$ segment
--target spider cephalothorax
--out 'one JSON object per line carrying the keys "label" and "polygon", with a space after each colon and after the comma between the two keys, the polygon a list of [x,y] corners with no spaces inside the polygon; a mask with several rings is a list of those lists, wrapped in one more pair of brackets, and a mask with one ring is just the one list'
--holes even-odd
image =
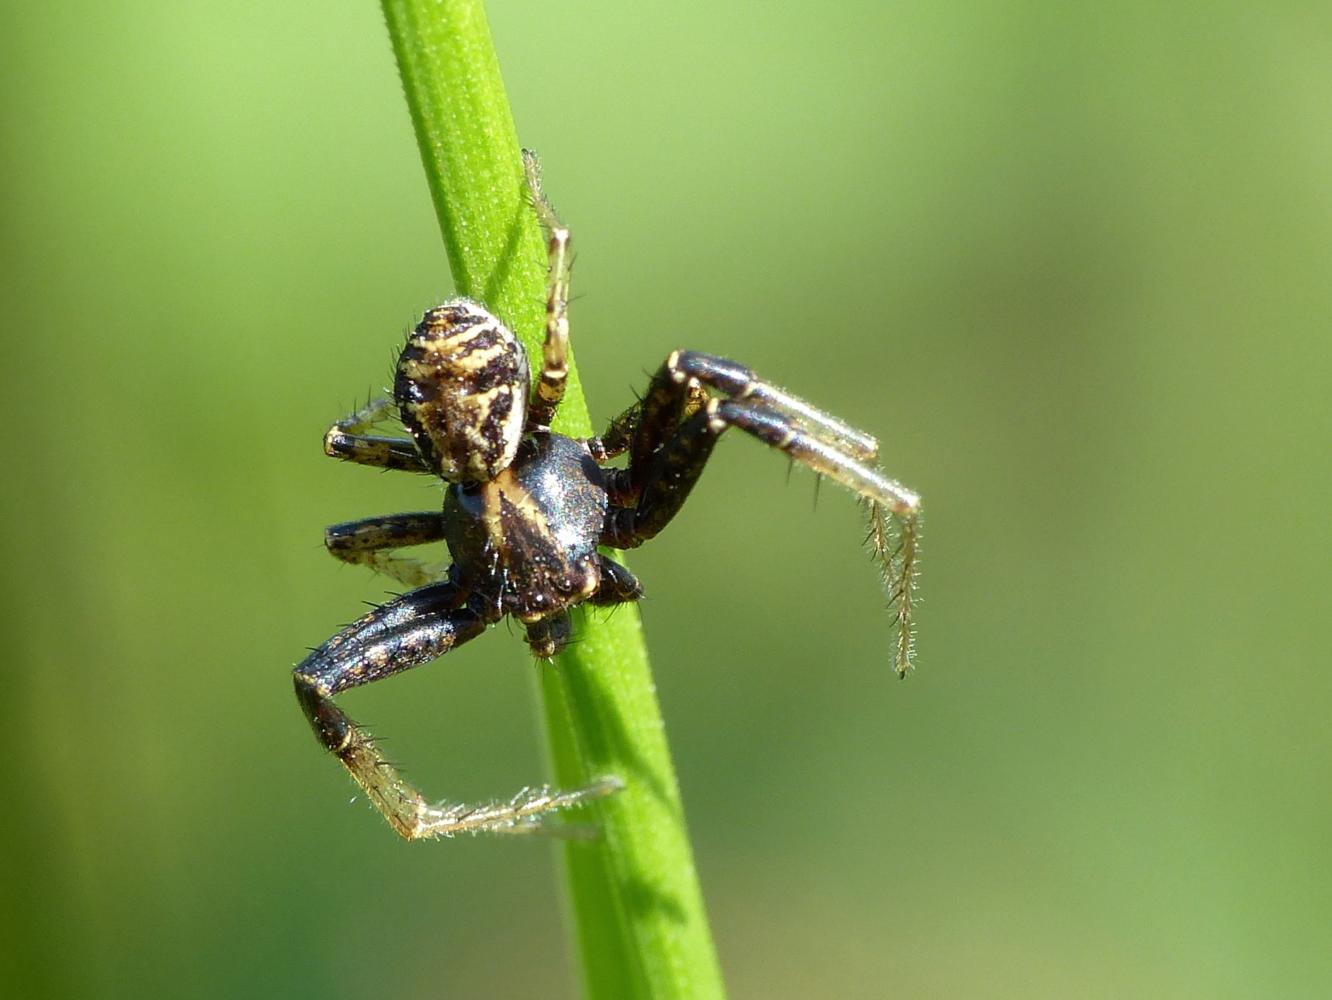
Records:
{"label": "spider cephalothorax", "polygon": [[[661,531],[679,511],[723,431],[737,427],[860,495],[869,513],[871,546],[882,568],[896,627],[895,666],[904,675],[910,664],[911,618],[920,507],[918,496],[878,472],[876,440],[766,382],[735,362],[698,352],[674,351],[655,374],[643,398],[615,419],[602,437],[578,440],[548,430],[567,380],[569,235],[542,194],[534,158],[525,153],[526,174],[538,215],[549,236],[550,278],[540,376],[533,392],[526,353],[512,332],[479,303],[456,298],[428,311],[408,338],[397,365],[393,397],[377,400],[331,427],[324,440],[328,455],[367,465],[432,474],[447,483],[442,509],[364,519],[328,527],[325,544],[336,557],[370,566],[416,589],[366,614],[313,651],[293,672],[298,699],[322,744],[338,757],[399,834],[412,839],[472,831],[532,830],[547,813],[616,789],[614,778],[571,792],[527,788],[511,799],[479,806],[431,804],[388,763],[371,738],[332,701],[336,693],[435,659],[508,615],[520,622],[535,656],[552,657],[571,640],[570,609],[578,604],[610,605],[637,600],[643,592],[634,575],[598,550],[634,548]],[[417,562],[392,554],[399,547],[445,541],[452,563],[441,579]],[[396,414],[411,438],[373,436],[365,432]],[[623,470],[602,465],[625,452],[629,461]]]}

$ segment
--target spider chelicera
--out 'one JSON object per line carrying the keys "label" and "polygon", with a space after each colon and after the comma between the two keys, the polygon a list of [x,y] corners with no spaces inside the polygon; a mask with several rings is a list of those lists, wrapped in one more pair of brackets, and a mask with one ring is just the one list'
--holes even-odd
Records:
{"label": "spider chelicera", "polygon": [[[482,305],[459,297],[429,310],[410,335],[397,363],[393,392],[332,425],[324,440],[327,455],[356,463],[438,476],[446,485],[442,509],[368,518],[330,526],[324,535],[328,551],[343,561],[365,564],[415,589],[371,611],[314,650],[293,670],[297,697],[321,744],[336,756],[396,831],[409,840],[478,831],[523,832],[536,828],[544,815],[620,788],[614,777],[571,792],[531,787],[506,800],[479,805],[431,804],[385,759],[374,740],[334,703],[335,694],[436,659],[508,615],[520,622],[535,657],[551,658],[571,640],[570,609],[584,603],[603,606],[638,600],[644,591],[632,573],[598,550],[634,548],[658,534],[680,510],[722,432],[736,427],[859,494],[868,510],[870,547],[881,568],[895,624],[894,665],[903,676],[909,666],[920,502],[917,495],[880,474],[875,439],[755,376],[747,367],[709,354],[676,350],[661,364],[642,399],[618,416],[602,436],[579,441],[548,430],[565,391],[568,349],[569,234],[542,193],[536,159],[524,152],[526,177],[537,215],[548,236],[549,276],[542,364],[534,392],[525,350],[514,334]],[[442,577],[391,550],[444,540],[453,562]],[[396,414],[410,437],[399,438],[366,433]],[[627,452],[624,469],[602,464]]]}

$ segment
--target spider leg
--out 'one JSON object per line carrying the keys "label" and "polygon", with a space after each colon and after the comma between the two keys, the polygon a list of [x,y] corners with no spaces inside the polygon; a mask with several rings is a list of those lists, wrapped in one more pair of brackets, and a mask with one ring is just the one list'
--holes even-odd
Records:
{"label": "spider leg", "polygon": [[[790,417],[749,401],[712,400],[706,412],[709,423],[720,430],[730,427],[739,428],[858,494],[865,503],[869,526],[868,539],[882,575],[889,608],[894,615],[894,668],[903,678],[912,664],[914,589],[918,558],[921,503],[918,495],[883,475],[877,468],[841,451],[827,441],[793,424]],[[885,515],[885,511],[896,520],[896,533]]]}
{"label": "spider leg", "polygon": [[638,466],[641,471],[635,478],[636,486],[641,487],[649,465],[647,459],[669,435],[671,429],[702,407],[708,398],[701,387],[705,386],[733,401],[750,401],[789,419],[793,427],[824,442],[848,456],[865,462],[875,459],[879,445],[874,438],[755,375],[749,368],[728,359],[695,351],[674,351],[654,376],[641,403],[641,413],[632,442],[630,469]]}
{"label": "spider leg", "polygon": [[586,603],[599,606],[605,606],[636,601],[644,597],[644,591],[640,582],[630,570],[604,555],[598,554],[597,559],[601,578],[598,587],[588,599]]}
{"label": "spider leg", "polygon": [[[644,409],[644,400],[640,399],[612,420],[606,431],[601,436],[585,439],[581,442],[595,461],[601,464],[622,454],[630,449],[639,435]],[[654,406],[654,417],[658,424],[655,434],[657,440],[665,440],[681,421],[702,409],[710,398],[706,390],[695,380],[684,383],[684,398],[671,404]],[[629,468],[609,468],[605,470],[607,495],[612,505],[618,507],[633,506],[642,490],[641,472],[648,464],[640,461],[637,477],[632,460]]]}
{"label": "spider leg", "polygon": [[582,440],[584,445],[599,464],[614,458],[628,450],[632,442],[640,415],[642,406],[641,401],[629,407],[613,419],[607,429],[602,435]]}
{"label": "spider leg", "polygon": [[546,814],[616,790],[619,782],[605,780],[572,792],[558,792],[545,787],[524,789],[509,800],[472,805],[427,802],[381,753],[374,740],[335,704],[332,697],[346,689],[396,674],[440,656],[484,631],[491,617],[466,604],[466,592],[450,580],[424,587],[372,611],[327,641],[293,669],[296,695],[320,743],[335,755],[395,830],[406,839],[440,837],[465,832],[531,832]]}
{"label": "spider leg", "polygon": [[326,455],[359,464],[391,469],[427,473],[431,471],[421,457],[414,443],[408,439],[365,434],[372,426],[398,416],[397,403],[389,397],[381,397],[371,401],[364,407],[334,423],[325,434],[324,449]]}
{"label": "spider leg", "polygon": [[332,555],[345,562],[365,565],[410,587],[420,587],[439,580],[441,573],[416,560],[390,554],[387,550],[439,541],[444,537],[444,525],[442,512],[407,513],[367,518],[331,525],[325,529],[325,545]]}
{"label": "spider leg", "polygon": [[637,495],[636,503],[630,506],[613,507],[608,511],[600,543],[618,549],[635,548],[660,533],[679,511],[701,475],[718,437],[725,427],[713,425],[705,408],[669,431],[665,440],[657,447],[647,451],[647,456],[638,466],[632,465],[625,471],[636,486],[632,492]]}
{"label": "spider leg", "polygon": [[[872,463],[878,443],[871,437],[754,376],[750,370],[729,360],[694,352],[674,352],[655,375],[642,402],[632,444],[626,485],[613,476],[613,485],[637,500],[635,505],[609,512],[601,542],[616,548],[635,547],[660,532],[677,513],[700,476],[717,438],[727,429],[735,426],[858,494],[867,506],[873,551],[881,569],[895,621],[895,667],[903,675],[910,666],[914,579],[917,561],[920,502],[919,496],[883,475]],[[722,394],[690,413],[699,386],[706,386]]]}
{"label": "spider leg", "polygon": [[523,159],[526,179],[539,222],[546,232],[549,263],[546,310],[546,326],[541,373],[529,404],[528,427],[549,427],[564,395],[568,376],[569,330],[567,312],[571,266],[569,229],[559,220],[542,188],[538,159],[532,151],[523,150]]}

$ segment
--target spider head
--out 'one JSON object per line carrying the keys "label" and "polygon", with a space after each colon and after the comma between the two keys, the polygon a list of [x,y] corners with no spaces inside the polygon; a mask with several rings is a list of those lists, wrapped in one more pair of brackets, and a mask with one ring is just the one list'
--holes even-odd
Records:
{"label": "spider head", "polygon": [[426,462],[446,481],[457,483],[489,481],[512,463],[521,440],[526,418],[530,374],[525,350],[513,333],[479,304],[457,298],[429,310],[411,334],[397,364],[394,393],[403,423]]}

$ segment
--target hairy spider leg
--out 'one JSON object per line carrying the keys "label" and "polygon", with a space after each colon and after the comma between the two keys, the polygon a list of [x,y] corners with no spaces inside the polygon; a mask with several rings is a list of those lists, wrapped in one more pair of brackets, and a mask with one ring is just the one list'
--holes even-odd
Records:
{"label": "hairy spider leg", "polygon": [[603,434],[583,441],[595,461],[600,464],[614,458],[627,451],[631,445],[639,418],[641,409],[641,401],[627,408],[613,419]]}
{"label": "hairy spider leg", "polygon": [[[914,577],[917,565],[920,497],[886,477],[866,460],[878,449],[874,439],[753,376],[749,370],[728,360],[694,352],[674,352],[656,373],[641,404],[626,477],[618,477],[623,492],[636,502],[609,512],[601,543],[617,548],[633,548],[658,534],[676,515],[701,474],[719,435],[734,426],[858,494],[868,504],[870,539],[883,574],[895,625],[894,666],[902,676],[910,667]],[[701,383],[723,394],[689,414],[691,394]],[[896,545],[883,511],[893,514],[900,526]]]}
{"label": "hairy spider leg", "polygon": [[410,587],[418,587],[438,581],[442,574],[439,567],[430,567],[417,560],[395,555],[387,550],[439,541],[444,538],[444,517],[438,510],[371,517],[330,525],[325,530],[325,545],[331,554],[344,562],[364,565]]}
{"label": "hairy spider leg", "polygon": [[[911,667],[913,632],[914,589],[919,536],[920,500],[916,494],[883,475],[879,470],[843,453],[830,443],[792,426],[789,417],[749,401],[713,400],[707,413],[714,426],[739,428],[858,494],[866,503],[870,527],[868,538],[882,573],[890,611],[894,614],[894,669],[903,678]],[[894,545],[891,528],[882,514],[885,509],[895,516],[899,525],[898,540]]]}
{"label": "hairy spider leg", "polygon": [[569,229],[559,220],[542,188],[539,165],[536,155],[529,149],[522,153],[526,179],[538,220],[546,233],[549,264],[542,369],[529,406],[528,427],[549,427],[565,392],[568,377],[569,327],[567,312],[571,266]]}
{"label": "hairy spider leg", "polygon": [[354,463],[390,469],[424,473],[432,471],[424,461],[414,443],[410,439],[365,434],[370,428],[391,418],[398,419],[398,408],[394,399],[387,397],[380,397],[370,401],[367,405],[334,423],[324,435],[324,450],[326,455]]}
{"label": "hairy spider leg", "polygon": [[751,400],[792,418],[799,426],[850,456],[866,461],[874,460],[878,452],[878,441],[869,435],[756,375],[751,369],[727,358],[695,351],[677,351],[668,356],[661,372],[677,384],[689,384],[692,379],[735,401]]}
{"label": "hairy spider leg", "polygon": [[337,757],[400,836],[410,840],[451,836],[462,832],[532,832],[545,815],[618,790],[618,781],[604,780],[572,792],[559,792],[544,786],[524,789],[508,800],[471,805],[456,803],[429,804],[383,755],[372,738],[335,704],[332,697],[343,690],[390,676],[436,658],[482,633],[491,617],[465,603],[466,592],[451,580],[423,587],[370,612],[312,652],[293,672],[297,697],[320,743]]}
{"label": "hairy spider leg", "polygon": [[[582,442],[597,463],[604,463],[630,450],[639,438],[646,400],[640,399],[613,419],[607,429],[601,436],[586,439]],[[668,399],[659,400],[653,407],[654,440],[665,441],[682,422],[705,407],[710,397],[701,384],[693,380],[685,383],[685,394],[682,400],[671,390]],[[650,461],[641,460],[636,467],[632,457],[627,468],[605,468],[607,496],[612,506],[619,507],[633,506],[641,493],[644,470],[650,467]]]}

